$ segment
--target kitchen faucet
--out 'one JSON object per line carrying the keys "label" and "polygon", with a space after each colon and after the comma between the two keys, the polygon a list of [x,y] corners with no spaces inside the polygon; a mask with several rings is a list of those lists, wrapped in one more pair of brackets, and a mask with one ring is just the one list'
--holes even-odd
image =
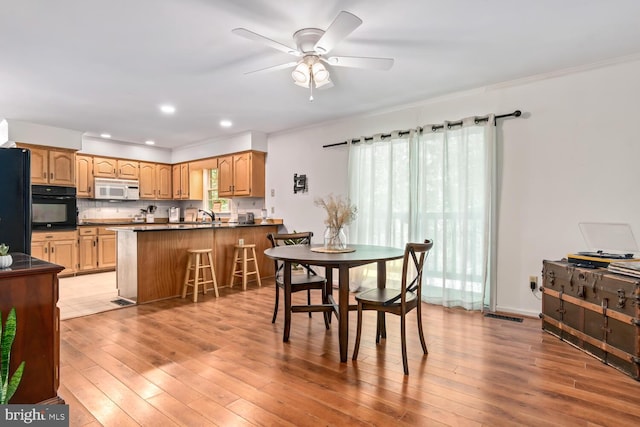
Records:
{"label": "kitchen faucet", "polygon": [[[210,217],[212,222],[216,221],[215,220],[215,215],[213,212],[209,212],[205,210],[201,209],[199,209],[199,212],[201,212],[204,214],[205,214]],[[204,216],[203,214],[202,220],[204,223]]]}

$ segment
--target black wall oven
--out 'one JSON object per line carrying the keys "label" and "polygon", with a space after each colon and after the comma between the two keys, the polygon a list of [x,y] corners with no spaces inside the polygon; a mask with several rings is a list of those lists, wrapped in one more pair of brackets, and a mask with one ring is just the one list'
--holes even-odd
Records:
{"label": "black wall oven", "polygon": [[32,230],[73,230],[77,228],[77,211],[76,188],[70,187],[32,185]]}

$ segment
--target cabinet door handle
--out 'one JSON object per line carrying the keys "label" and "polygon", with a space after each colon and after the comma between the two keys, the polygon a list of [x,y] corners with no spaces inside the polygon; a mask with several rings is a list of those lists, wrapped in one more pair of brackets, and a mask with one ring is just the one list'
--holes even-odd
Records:
{"label": "cabinet door handle", "polygon": [[49,252],[54,253],[54,247],[51,247],[51,251]]}
{"label": "cabinet door handle", "polygon": [[88,188],[88,192],[91,192],[92,187],[90,185]]}
{"label": "cabinet door handle", "polygon": [[47,254],[48,252],[48,248],[46,247],[44,247],[44,253]]}
{"label": "cabinet door handle", "polygon": [[47,173],[45,172],[43,172],[43,179],[46,179],[47,177]]}
{"label": "cabinet door handle", "polygon": [[50,179],[53,179],[54,175],[53,177],[53,173],[50,173]]}

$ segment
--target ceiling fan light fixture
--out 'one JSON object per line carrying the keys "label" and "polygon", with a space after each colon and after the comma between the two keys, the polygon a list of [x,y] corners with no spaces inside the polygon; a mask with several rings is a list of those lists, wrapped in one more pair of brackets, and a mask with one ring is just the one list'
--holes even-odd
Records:
{"label": "ceiling fan light fixture", "polygon": [[308,87],[310,79],[310,72],[309,68],[307,64],[301,61],[294,69],[291,74],[295,84],[300,85],[304,87]]}
{"label": "ceiling fan light fixture", "polygon": [[329,73],[322,63],[317,62],[312,65],[312,70],[313,78],[316,84],[316,87],[319,87],[319,84],[326,84],[329,80]]}
{"label": "ceiling fan light fixture", "polygon": [[318,81],[314,80],[315,86],[317,88],[319,88],[328,84],[332,82],[330,80],[328,77],[327,79],[322,81]]}

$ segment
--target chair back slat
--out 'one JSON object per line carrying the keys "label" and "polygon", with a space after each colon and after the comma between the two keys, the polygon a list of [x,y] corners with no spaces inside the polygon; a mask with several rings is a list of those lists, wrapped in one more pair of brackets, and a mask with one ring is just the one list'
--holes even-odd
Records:
{"label": "chair back slat", "polygon": [[[395,303],[400,299],[403,306],[406,304],[406,299],[408,293],[415,293],[419,303],[421,296],[422,275],[426,257],[433,245],[433,241],[427,239],[422,243],[407,243],[405,247],[403,262],[402,276],[400,293],[389,300],[385,301],[384,305],[390,305]],[[410,273],[413,273],[411,280],[409,280]]]}
{"label": "chair back slat", "polygon": [[[313,234],[313,232],[307,232],[281,233],[268,233],[267,237],[273,247],[288,245],[310,245]],[[276,273],[276,278],[284,267],[284,263],[282,261],[274,260]],[[317,275],[317,274],[310,266],[303,264],[299,264],[306,270],[308,274]]]}

